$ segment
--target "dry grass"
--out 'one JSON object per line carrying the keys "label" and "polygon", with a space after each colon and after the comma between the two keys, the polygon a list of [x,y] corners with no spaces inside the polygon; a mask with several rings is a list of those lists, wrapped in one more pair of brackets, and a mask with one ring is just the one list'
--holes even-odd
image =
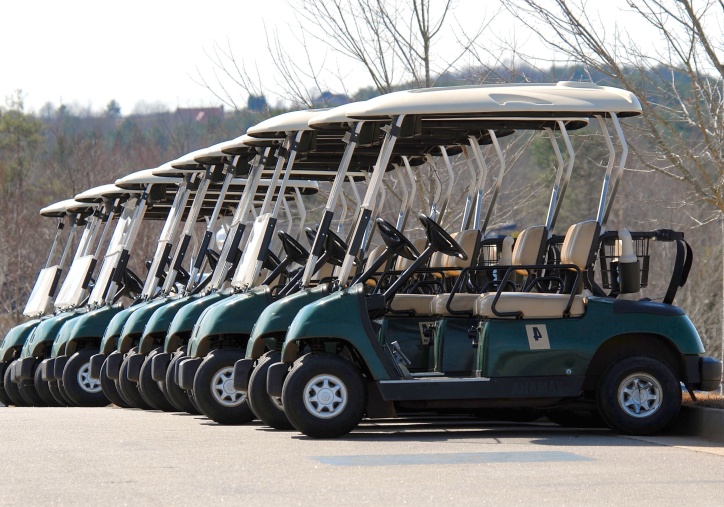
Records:
{"label": "dry grass", "polygon": [[693,405],[714,408],[724,409],[724,396],[718,392],[696,392],[696,403],[692,400],[689,394],[684,391],[682,394],[682,403],[686,405]]}

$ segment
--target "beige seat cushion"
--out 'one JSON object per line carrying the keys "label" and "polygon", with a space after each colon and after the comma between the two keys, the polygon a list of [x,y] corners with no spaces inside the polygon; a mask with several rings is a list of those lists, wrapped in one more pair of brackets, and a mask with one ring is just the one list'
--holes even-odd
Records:
{"label": "beige seat cushion", "polygon": [[[399,271],[403,271],[409,267],[414,261],[405,258],[400,255],[397,259],[394,270]],[[412,241],[413,246],[421,253],[425,249],[426,245],[426,238],[420,238]]]}
{"label": "beige seat cushion", "polygon": [[[561,294],[519,293],[502,293],[496,305],[496,311],[501,312],[514,312],[521,311],[523,318],[531,319],[544,318],[561,318],[571,295]],[[490,318],[500,318],[493,313],[492,304],[495,298],[495,294],[480,294],[474,305],[474,313],[478,316]],[[585,296],[578,295],[574,297],[570,312],[570,316],[582,316],[585,312]]]}
{"label": "beige seat cushion", "polygon": [[415,315],[431,315],[431,303],[435,296],[436,295],[418,294],[396,294],[390,304],[390,309],[399,312],[414,312]]}
{"label": "beige seat cushion", "polygon": [[[451,310],[469,313],[473,313],[475,302],[480,296],[480,294],[456,293],[452,300]],[[430,310],[433,315],[439,315],[446,316],[451,315],[447,308],[447,304],[450,294],[448,293],[436,295],[430,304],[431,305]]]}

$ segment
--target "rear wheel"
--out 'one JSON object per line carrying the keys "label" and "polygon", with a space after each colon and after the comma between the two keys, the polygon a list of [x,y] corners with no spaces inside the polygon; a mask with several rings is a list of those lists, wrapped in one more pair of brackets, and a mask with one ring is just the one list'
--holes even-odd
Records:
{"label": "rear wheel", "polygon": [[63,370],[63,385],[67,395],[76,405],[86,407],[96,407],[107,406],[109,402],[102,390],[100,380],[90,377],[90,358],[99,352],[94,349],[82,349],[71,356],[68,361]]}
{"label": "rear wheel", "polygon": [[48,382],[44,381],[42,377],[42,370],[39,366],[34,373],[34,383],[35,389],[38,395],[46,406],[55,407],[62,406],[55,398],[51,392]]}
{"label": "rear wheel", "polygon": [[293,426],[285,414],[281,398],[271,397],[267,392],[267,371],[271,365],[281,360],[281,352],[268,352],[259,358],[249,380],[248,391],[248,401],[253,411],[260,420],[273,428],[283,430],[293,429]]}
{"label": "rear wheel", "polygon": [[121,365],[119,373],[119,379],[117,385],[122,396],[131,407],[138,408],[145,410],[152,410],[152,408],[143,398],[136,383],[132,381],[128,378],[129,357],[137,353],[134,347],[126,356]]}
{"label": "rear wheel", "polygon": [[367,396],[366,387],[361,373],[357,367],[349,361],[335,354],[321,353],[310,353],[299,358],[294,364],[284,383],[282,395],[282,400],[287,416],[292,424],[304,434],[314,438],[334,438],[347,434],[359,424],[365,412]]}
{"label": "rear wheel", "polygon": [[130,408],[130,406],[120,394],[114,381],[108,377],[107,370],[107,363],[104,362],[101,368],[100,377],[100,381],[102,390],[107,399],[114,405],[124,408]]}
{"label": "rear wheel", "polygon": [[247,402],[245,394],[233,388],[233,371],[235,362],[244,357],[243,351],[239,349],[219,349],[211,352],[200,365],[194,377],[193,390],[193,395],[198,407],[204,415],[221,424],[232,425],[244,424],[254,420],[254,415]]}
{"label": "rear wheel", "polygon": [[5,371],[3,380],[5,392],[10,402],[8,405],[14,405],[20,407],[27,406],[27,403],[20,394],[18,385],[11,381],[11,372],[14,367],[15,361],[12,361],[7,367]]}
{"label": "rear wheel", "polygon": [[678,413],[681,405],[681,386],[671,367],[656,358],[644,356],[628,357],[612,364],[602,377],[597,395],[599,410],[604,419],[611,428],[626,433],[640,435],[652,434],[664,428],[672,422]]}
{"label": "rear wheel", "polygon": [[176,383],[175,372],[178,363],[186,356],[182,348],[173,354],[166,373],[165,390],[167,397],[177,410],[195,415],[200,414],[199,410],[192,402],[190,397],[191,392],[183,389]]}
{"label": "rear wheel", "polygon": [[167,399],[157,382],[153,380],[152,376],[151,365],[153,356],[163,351],[162,347],[158,347],[150,352],[146,358],[141,368],[138,385],[139,390],[145,401],[155,409],[167,412],[173,412],[177,410]]}

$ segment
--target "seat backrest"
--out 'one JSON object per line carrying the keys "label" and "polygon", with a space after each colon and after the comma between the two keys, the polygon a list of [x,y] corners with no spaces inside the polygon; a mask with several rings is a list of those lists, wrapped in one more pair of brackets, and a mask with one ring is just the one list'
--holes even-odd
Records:
{"label": "seat backrest", "polygon": [[[511,263],[513,266],[520,265],[534,265],[541,262],[540,257],[542,253],[544,243],[547,239],[548,233],[546,226],[540,225],[527,228],[522,231],[516,239],[512,254],[512,259]],[[527,270],[517,270],[517,274],[527,275]]]}
{"label": "seat backrest", "polygon": [[[413,261],[400,256],[396,261],[394,271],[403,271],[411,265]],[[427,241],[426,238],[420,238],[412,241],[413,246],[421,253],[425,249]]]}
{"label": "seat backrest", "polygon": [[335,267],[332,263],[326,262],[313,276],[313,281],[319,281],[333,276]]}
{"label": "seat backrest", "polygon": [[467,260],[464,260],[458,257],[452,256],[446,256],[445,262],[445,266],[449,268],[464,268],[469,267],[472,263],[476,261],[481,239],[481,234],[479,230],[475,229],[467,230],[452,235],[456,242],[460,245],[467,255]]}
{"label": "seat backrest", "polygon": [[[382,244],[374,248],[369,254],[366,261],[365,265],[365,269],[367,269],[379,259],[386,249],[386,245]],[[380,268],[384,270],[384,265]]]}
{"label": "seat backrest", "polygon": [[597,221],[591,220],[572,225],[569,227],[561,249],[561,264],[572,264],[578,266],[583,272],[587,269],[592,261],[592,257],[597,246],[600,233],[600,226]]}

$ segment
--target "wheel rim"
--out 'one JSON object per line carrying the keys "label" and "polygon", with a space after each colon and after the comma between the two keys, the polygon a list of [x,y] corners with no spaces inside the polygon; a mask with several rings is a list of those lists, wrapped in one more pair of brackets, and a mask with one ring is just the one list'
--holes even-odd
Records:
{"label": "wheel rim", "polygon": [[628,415],[635,418],[645,418],[651,416],[659,409],[662,404],[662,395],[663,391],[660,384],[657,379],[648,374],[642,373],[635,373],[627,377],[619,384],[618,395],[618,402],[623,411]]}
{"label": "wheel rim", "polygon": [[245,401],[245,394],[233,388],[233,366],[229,366],[223,368],[216,373],[212,379],[211,387],[211,391],[214,398],[220,405],[227,407],[236,407]]}
{"label": "wheel rim", "polygon": [[85,391],[89,393],[93,394],[97,393],[101,391],[101,385],[100,380],[92,378],[90,375],[90,361],[81,366],[78,372],[77,377],[78,383],[81,388]]}
{"label": "wheel rim", "polygon": [[307,383],[304,393],[304,401],[306,409],[313,415],[318,418],[327,419],[334,417],[340,414],[346,406],[348,397],[346,388],[344,384],[337,376],[326,374],[316,376]]}

